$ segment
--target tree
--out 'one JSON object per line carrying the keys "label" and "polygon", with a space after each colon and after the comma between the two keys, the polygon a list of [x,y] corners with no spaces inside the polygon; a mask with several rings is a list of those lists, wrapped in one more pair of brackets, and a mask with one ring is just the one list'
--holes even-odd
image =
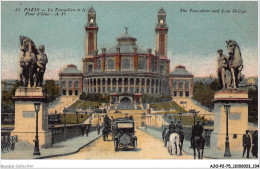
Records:
{"label": "tree", "polygon": [[50,98],[50,101],[52,101],[56,99],[56,98],[60,96],[60,89],[58,85],[56,85],[54,80],[46,80],[45,88]]}
{"label": "tree", "polygon": [[249,90],[248,93],[249,99],[253,99],[250,101],[249,100],[248,108],[249,122],[253,122],[254,123],[258,122],[258,90],[256,87],[256,90]]}

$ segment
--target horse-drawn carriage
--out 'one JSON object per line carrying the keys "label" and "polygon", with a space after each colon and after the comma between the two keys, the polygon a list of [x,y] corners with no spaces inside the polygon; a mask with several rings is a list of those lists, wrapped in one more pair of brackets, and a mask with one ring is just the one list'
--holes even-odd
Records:
{"label": "horse-drawn carriage", "polygon": [[137,146],[137,138],[135,135],[135,127],[134,120],[126,119],[127,118],[122,118],[120,119],[116,119],[114,123],[115,130],[114,131],[114,141],[115,151],[118,151],[120,147],[127,148],[132,147],[135,149]]}

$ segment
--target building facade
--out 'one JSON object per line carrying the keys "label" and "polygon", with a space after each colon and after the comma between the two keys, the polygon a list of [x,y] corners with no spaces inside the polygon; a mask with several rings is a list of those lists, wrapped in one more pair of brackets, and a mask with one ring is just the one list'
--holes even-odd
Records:
{"label": "building facade", "polygon": [[192,97],[193,95],[193,75],[189,72],[186,70],[185,66],[180,65],[175,68],[175,69],[170,75],[170,83],[171,93],[173,97]]}
{"label": "building facade", "polygon": [[59,75],[60,87],[60,92],[62,96],[79,96],[82,92],[82,73],[80,70],[79,71],[75,65],[70,64],[68,65],[60,71]]}
{"label": "building facade", "polygon": [[[170,61],[167,56],[167,45],[168,27],[166,23],[166,13],[162,7],[158,12],[157,19],[157,24],[155,28],[156,44],[156,50],[149,49],[143,49],[137,45],[137,39],[129,34],[127,27],[125,32],[116,39],[117,43],[118,44],[108,49],[102,48],[100,54],[97,49],[97,37],[99,28],[97,24],[96,13],[92,6],[88,11],[87,23],[85,27],[86,37],[85,56],[82,60],[82,73],[73,65],[68,66],[59,74],[60,78],[61,90],[62,95],[78,95],[82,92],[87,94],[100,93],[110,95],[110,103],[115,105],[122,106],[127,104],[131,104],[133,109],[142,104],[142,96],[145,94],[151,94],[160,96],[165,95],[175,94],[175,96],[187,95],[187,97],[192,97],[192,80],[189,81],[189,90],[183,90],[184,93],[181,94],[181,89],[173,90],[174,80],[180,81],[180,76],[178,79],[174,73],[170,74]],[[192,79],[193,75],[192,75],[187,78]],[[80,87],[82,83],[82,89]]]}

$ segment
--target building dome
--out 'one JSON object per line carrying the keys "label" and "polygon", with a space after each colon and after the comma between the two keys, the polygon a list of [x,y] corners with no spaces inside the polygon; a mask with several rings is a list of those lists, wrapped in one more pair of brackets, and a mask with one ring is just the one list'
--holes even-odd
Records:
{"label": "building dome", "polygon": [[178,76],[188,76],[193,77],[193,75],[189,72],[186,70],[185,66],[179,65],[178,66],[177,65],[175,69],[172,73],[171,71],[171,75]]}
{"label": "building dome", "polygon": [[92,7],[88,10],[88,14],[96,14],[96,13],[93,7],[91,6]]}
{"label": "building dome", "polygon": [[160,16],[160,14],[164,14],[165,16],[166,13],[164,9],[162,8],[161,8],[158,13]]}
{"label": "building dome", "polygon": [[125,53],[123,54],[131,53],[135,53],[135,49],[137,50],[136,52],[140,54],[140,53],[144,54],[147,52],[141,48],[137,45],[136,44],[137,39],[134,37],[130,35],[127,32],[121,35],[117,38],[118,44],[113,47],[109,49],[108,49],[107,53],[109,54],[118,53],[117,49],[119,48],[120,49],[120,53]]}
{"label": "building dome", "polygon": [[78,67],[72,64],[68,64],[65,68],[63,68],[59,74],[62,75],[66,74],[81,75],[82,74],[81,71],[77,68]]}

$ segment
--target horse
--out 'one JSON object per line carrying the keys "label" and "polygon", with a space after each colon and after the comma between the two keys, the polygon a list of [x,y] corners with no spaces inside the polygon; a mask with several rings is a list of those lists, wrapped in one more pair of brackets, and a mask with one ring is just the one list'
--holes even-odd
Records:
{"label": "horse", "polygon": [[194,138],[193,136],[193,142],[192,146],[194,151],[194,159],[196,159],[196,149],[198,153],[198,159],[203,159],[203,154],[204,150],[205,140],[203,137],[199,136],[195,136]]}
{"label": "horse", "polygon": [[38,53],[38,51],[33,41],[29,38],[24,36],[20,36],[20,45],[19,63],[20,61],[19,65],[21,69],[20,68],[19,74],[21,85],[27,87],[33,87],[35,84],[36,80],[37,66],[36,61],[36,57]]}
{"label": "horse", "polygon": [[180,146],[180,142],[179,135],[176,133],[171,133],[169,139],[168,143],[167,141],[167,146],[168,152],[172,155],[175,149],[175,153],[176,155],[179,150],[181,156]]}
{"label": "horse", "polygon": [[243,68],[243,62],[241,52],[239,47],[235,40],[228,40],[230,41],[226,41],[227,45],[227,48],[229,56],[228,61],[229,59],[229,67],[231,71],[232,79],[233,88],[235,89],[238,88],[238,84],[241,80],[242,82],[242,77],[241,72]]}

